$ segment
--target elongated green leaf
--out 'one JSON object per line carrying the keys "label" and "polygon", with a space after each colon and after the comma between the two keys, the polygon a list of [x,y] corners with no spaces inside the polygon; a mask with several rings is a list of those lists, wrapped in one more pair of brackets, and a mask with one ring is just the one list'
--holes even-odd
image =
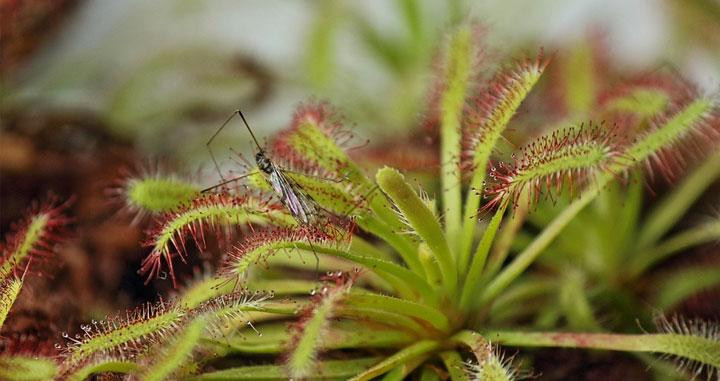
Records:
{"label": "elongated green leaf", "polygon": [[6,279],[0,278],[0,326],[1,328],[10,310],[21,290],[22,286],[22,280],[11,276]]}
{"label": "elongated green leaf", "polygon": [[[414,340],[412,335],[405,331],[391,329],[381,323],[363,322],[343,319],[334,321],[329,325],[323,338],[323,348],[327,350],[334,349],[357,348],[391,348],[405,345]],[[263,336],[250,334],[234,335],[218,340],[230,346],[232,352],[262,354],[278,354],[286,351],[289,337],[287,323],[269,323],[256,326]]]}
{"label": "elongated green leaf", "polygon": [[58,371],[58,367],[53,360],[39,357],[0,355],[0,379],[8,381],[42,381],[54,379]]}
{"label": "elongated green leaf", "polygon": [[188,203],[200,195],[199,187],[193,184],[185,182],[173,177],[161,177],[135,178],[126,181],[124,193],[126,198],[126,202],[132,207],[152,213],[168,212]]}
{"label": "elongated green leaf", "polygon": [[328,333],[329,321],[334,317],[337,306],[346,296],[353,282],[349,282],[338,286],[330,288],[326,286],[321,289],[319,294],[315,296],[313,305],[306,311],[307,317],[301,321],[290,344],[291,350],[287,362],[289,374],[292,378],[305,378],[313,372],[313,367],[319,352],[325,348],[324,339]]}
{"label": "elongated green leaf", "polygon": [[442,332],[447,332],[450,328],[449,322],[446,316],[440,311],[434,308],[421,304],[402,299],[382,295],[367,293],[353,292],[346,298],[345,302],[348,306],[375,308],[424,320],[431,324],[438,330]]}
{"label": "elongated green leaf", "polygon": [[354,377],[350,380],[359,381],[370,380],[387,372],[397,366],[429,353],[433,352],[438,349],[439,345],[436,341],[426,340],[422,340],[399,351],[373,366],[369,369]]}
{"label": "elongated green leaf", "polygon": [[499,139],[522,102],[530,92],[541,76],[547,63],[540,59],[533,61],[528,60],[508,69],[504,69],[491,81],[486,90],[480,93],[475,101],[477,109],[473,109],[466,122],[464,140],[469,142],[466,148],[472,154],[472,178],[470,186],[471,191],[466,196],[461,256],[459,262],[463,269],[468,263],[474,231],[476,227],[478,210],[486,175],[486,171],[490,157]]}
{"label": "elongated green leaf", "polygon": [[654,299],[653,307],[658,308],[662,311],[666,311],[685,299],[705,289],[711,288],[720,284],[720,272],[717,267],[692,267],[681,269],[677,269],[663,277],[656,283],[658,284]]}
{"label": "elongated green leaf", "polygon": [[397,170],[387,167],[378,171],[376,178],[381,189],[394,201],[409,223],[433,252],[438,261],[443,278],[443,284],[449,293],[453,295],[457,288],[458,276],[452,255],[445,236],[437,218],[409,185],[405,182],[404,178]]}
{"label": "elongated green leaf", "polygon": [[459,237],[461,220],[461,172],[460,165],[461,143],[461,117],[465,102],[466,92],[473,67],[474,53],[471,28],[467,25],[462,25],[452,32],[444,57],[444,71],[442,75],[444,86],[440,102],[441,124],[441,181],[443,188],[442,195],[446,232],[449,238],[456,244]]}
{"label": "elongated green leaf", "polygon": [[198,344],[206,326],[207,322],[204,318],[198,318],[183,329],[181,333],[158,353],[153,353],[150,359],[150,366],[144,367],[139,378],[142,381],[161,381],[169,379],[181,369],[187,365],[187,361]]}
{"label": "elongated green leaf", "polygon": [[93,374],[97,374],[107,372],[126,374],[133,374],[138,370],[138,366],[135,362],[112,360],[111,358],[106,360],[102,360],[98,362],[94,362],[74,370],[66,376],[67,381],[84,381]]}
{"label": "elongated green leaf", "polygon": [[[191,377],[184,379],[187,381],[228,381],[232,380],[273,381],[287,380],[287,371],[285,367],[281,365],[256,365],[252,366],[237,367],[213,372],[205,373],[201,375]],[[379,362],[381,358],[374,357],[360,359],[320,361],[316,363],[315,369],[312,379],[317,380],[345,380],[363,371],[373,365]]]}

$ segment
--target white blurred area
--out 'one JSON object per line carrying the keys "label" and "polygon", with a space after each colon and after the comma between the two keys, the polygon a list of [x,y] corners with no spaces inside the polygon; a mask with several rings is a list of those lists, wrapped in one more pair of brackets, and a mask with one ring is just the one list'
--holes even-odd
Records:
{"label": "white blurred area", "polygon": [[[150,60],[169,51],[184,50],[195,56],[192,65],[210,65],[220,57],[241,53],[253,57],[271,70],[277,82],[269,101],[246,112],[262,136],[286,125],[296,104],[314,95],[303,81],[302,60],[310,27],[315,17],[316,3],[312,1],[254,0],[154,0],[95,0],[86,2],[66,25],[61,35],[39,54],[22,74],[20,99],[30,99],[41,104],[93,109],[101,112],[114,102],[111,98]],[[671,65],[709,91],[717,92],[720,82],[718,55],[692,46],[684,46],[673,39],[676,31],[665,2],[658,0],[536,0],[532,1],[484,0],[467,2],[470,13],[465,17],[487,24],[493,42],[501,47],[526,46],[530,42],[552,48],[581,40],[592,30],[603,30],[612,57],[618,65],[639,69],[665,64]],[[386,94],[386,78],[364,54],[358,41],[346,33],[340,35],[336,41],[339,76],[345,76],[356,83],[358,93]],[[168,143],[162,148],[175,147],[183,154],[204,155],[204,145],[186,146],[188,141],[202,141],[213,132],[213,123],[202,128],[182,126],[167,126],[161,136]],[[398,16],[394,2],[383,0],[365,0],[343,3],[364,15],[382,30],[394,34]],[[185,97],[193,93],[192,70],[185,76],[182,67],[167,81],[141,90],[145,93],[157,91],[163,97]],[[426,19],[439,31],[449,22],[444,1],[422,1]],[[243,95],[220,91],[216,96],[211,93],[202,95],[214,99],[230,112],[243,101]],[[228,133],[226,141],[248,143],[245,133],[237,129]],[[139,105],[148,115],[165,106],[162,100]],[[156,141],[152,132],[138,131],[138,141]],[[153,152],[154,143],[143,147]],[[173,85],[174,80],[184,82],[182,86]]]}

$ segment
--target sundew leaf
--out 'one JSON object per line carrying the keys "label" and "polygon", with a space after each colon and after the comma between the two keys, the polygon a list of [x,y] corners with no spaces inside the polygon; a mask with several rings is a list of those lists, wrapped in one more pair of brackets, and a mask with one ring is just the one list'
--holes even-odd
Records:
{"label": "sundew leaf", "polygon": [[669,356],[676,358],[680,367],[687,370],[692,374],[699,375],[706,369],[711,375],[720,369],[720,336],[717,325],[700,320],[662,319],[660,323],[662,333],[654,334],[618,334],[596,333],[544,332],[496,331],[488,332],[485,336],[504,346],[539,347],[563,347],[637,352],[651,352]]}
{"label": "sundew leaf", "polygon": [[0,278],[0,327],[2,327],[4,322],[22,287],[23,281],[20,279],[9,275],[6,279]]}
{"label": "sundew leaf", "polygon": [[252,324],[250,312],[278,312],[282,307],[271,308],[267,302],[274,294],[271,292],[251,292],[243,290],[220,295],[206,301],[191,311],[192,315],[206,320],[206,337],[218,338],[223,337],[242,326],[246,325],[254,329]]}
{"label": "sundew leaf", "polygon": [[690,137],[700,136],[704,144],[718,138],[717,126],[708,125],[708,120],[716,110],[717,104],[713,100],[706,98],[698,98],[664,120],[656,121],[653,127],[637,136],[635,141],[622,152],[622,156],[631,161],[623,166],[629,167],[634,164],[649,161],[657,166],[666,174],[671,173],[673,164],[679,160],[671,155],[680,153],[671,151],[673,147]]}
{"label": "sundew leaf", "polygon": [[[340,320],[332,319],[329,324],[322,339],[322,346],[324,350],[337,349],[366,348],[390,348],[405,345],[413,341],[415,337],[406,331],[393,329],[380,323],[344,319]],[[287,324],[283,322],[278,323],[268,323],[257,326],[258,331],[262,332],[262,336],[254,335],[235,334],[221,339],[224,343],[231,347],[231,352],[261,354],[278,354],[287,350],[289,337]]]}
{"label": "sundew leaf", "polygon": [[[470,187],[473,190],[482,190],[485,179],[487,166],[491,155],[496,146],[498,140],[521,104],[533,88],[543,73],[548,61],[544,60],[541,53],[535,60],[526,60],[501,70],[494,79],[471,100],[463,128],[463,155],[464,167],[470,168],[472,175]],[[464,213],[466,220],[464,224],[460,264],[465,266],[477,220],[477,210],[480,203],[481,191],[470,191],[467,196]]]}
{"label": "sundew leaf", "polygon": [[649,118],[659,113],[666,108],[670,100],[669,96],[665,92],[655,89],[638,88],[630,90],[627,94],[608,100],[604,107],[605,112],[620,113],[630,113],[635,114],[642,118]]}
{"label": "sundew leaf", "polygon": [[190,204],[166,215],[150,235],[151,239],[148,244],[153,249],[143,262],[141,272],[148,275],[148,280],[159,275],[164,261],[167,266],[172,280],[175,286],[175,278],[172,255],[174,251],[184,260],[186,241],[186,236],[190,236],[198,247],[204,247],[205,241],[204,233],[208,229],[217,229],[228,226],[239,226],[257,224],[280,223],[295,224],[290,216],[277,206],[273,206],[250,197],[234,197],[222,194],[209,194],[195,200]]}
{"label": "sundew leaf", "polygon": [[28,262],[33,258],[40,258],[47,257],[52,251],[54,246],[62,236],[62,231],[69,222],[68,218],[62,214],[68,204],[58,205],[53,197],[38,206],[33,207],[28,211],[27,216],[23,221],[13,224],[13,230],[5,239],[5,244],[2,248],[2,254],[0,258],[0,279],[6,279],[10,275],[16,272],[25,273]]}
{"label": "sundew leaf", "polygon": [[[287,370],[285,366],[281,365],[252,365],[232,368],[203,374],[187,378],[186,381],[223,381],[238,380],[271,381],[275,380],[280,381],[287,380]],[[315,380],[345,380],[357,374],[362,372],[380,361],[382,357],[367,357],[356,359],[319,361],[315,363],[315,373],[312,378]]]}
{"label": "sundew leaf", "polygon": [[532,90],[542,75],[549,61],[543,58],[542,53],[537,58],[525,60],[514,64],[500,70],[490,82],[471,99],[463,125],[464,156],[471,168],[475,169],[478,175],[484,173],[489,158],[498,140],[521,104]]}
{"label": "sundew leaf", "polygon": [[0,355],[0,379],[8,381],[42,381],[49,380],[54,378],[58,370],[56,363],[52,360],[47,358],[33,357],[22,355],[11,356],[9,355]]}
{"label": "sundew leaf", "polygon": [[161,381],[169,379],[186,365],[187,361],[190,357],[198,344],[205,329],[206,321],[203,317],[196,319],[185,327],[182,332],[173,339],[168,345],[163,347],[160,351],[152,353],[149,357],[150,365],[145,367],[139,376],[139,380],[144,381]]}
{"label": "sundew leaf", "polygon": [[286,228],[278,228],[256,232],[246,238],[229,254],[224,263],[221,272],[224,276],[235,277],[243,277],[250,267],[261,262],[262,260],[279,252],[297,250],[301,244],[307,244],[317,248],[327,247],[333,249],[343,245],[348,245],[351,236],[348,232],[343,236],[341,231],[325,230],[320,227],[306,225]]}
{"label": "sundew leaf", "polygon": [[511,366],[510,361],[505,359],[500,353],[492,349],[489,354],[478,359],[477,363],[472,363],[467,364],[467,370],[471,381],[509,381],[516,380],[515,371]]}
{"label": "sundew leaf", "polygon": [[156,177],[138,178],[131,178],[126,181],[124,187],[125,202],[133,209],[155,213],[169,212],[189,203],[200,195],[199,187],[193,184],[171,176],[165,177],[154,176]]}
{"label": "sundew leaf", "polygon": [[301,320],[296,323],[294,333],[290,342],[290,351],[286,363],[288,368],[289,376],[293,378],[303,378],[310,375],[318,354],[324,346],[323,342],[332,318],[338,305],[347,294],[353,283],[353,278],[340,276],[337,280],[337,284],[333,286],[323,286],[313,297],[313,303],[301,314]]}
{"label": "sundew leaf", "polygon": [[289,129],[282,131],[277,135],[272,144],[272,152],[278,157],[289,163],[292,168],[306,169],[302,172],[311,173],[315,172],[331,174],[335,179],[346,179],[350,182],[362,186],[372,186],[369,181],[357,166],[348,156],[341,147],[350,143],[353,137],[352,133],[344,128],[332,109],[326,103],[312,103],[301,106],[296,112]]}
{"label": "sundew leaf", "polygon": [[72,381],[84,381],[93,374],[112,373],[131,374],[138,370],[139,366],[135,363],[130,361],[115,360],[111,358],[104,358],[84,365],[72,370],[72,373],[63,375],[63,380]]}
{"label": "sundew leaf", "polygon": [[[599,97],[598,103],[603,113],[635,116],[640,121],[647,120],[664,112],[672,104],[686,104],[695,97],[697,92],[691,85],[674,75],[659,73],[653,73],[648,75],[642,75],[627,82],[611,89]],[[637,123],[637,127],[642,127],[642,123]]]}
{"label": "sundew leaf", "polygon": [[490,175],[496,182],[486,189],[486,195],[492,198],[485,207],[491,207],[497,205],[508,197],[516,202],[524,190],[528,191],[530,201],[537,202],[545,190],[559,192],[567,181],[572,192],[576,182],[584,182],[593,178],[595,173],[602,172],[609,173],[614,164],[619,160],[620,150],[612,132],[603,125],[564,129],[538,138],[523,148],[520,156],[511,164],[500,163],[492,169]]}
{"label": "sundew leaf", "polygon": [[156,304],[149,304],[139,307],[122,317],[113,317],[81,326],[83,333],[72,336],[66,333],[62,335],[67,341],[67,348],[64,357],[64,364],[71,369],[76,368],[93,359],[101,357],[124,359],[144,352],[153,344],[163,340],[181,326],[186,311],[160,301]]}
{"label": "sundew leaf", "polygon": [[467,25],[461,25],[450,34],[446,50],[443,57],[443,70],[442,74],[443,86],[441,92],[440,99],[441,171],[441,181],[443,185],[442,202],[445,210],[446,222],[445,226],[448,237],[455,243],[460,234],[461,212],[461,170],[460,166],[461,152],[461,119],[469,80],[473,74],[474,62],[478,54],[474,42],[471,28]]}

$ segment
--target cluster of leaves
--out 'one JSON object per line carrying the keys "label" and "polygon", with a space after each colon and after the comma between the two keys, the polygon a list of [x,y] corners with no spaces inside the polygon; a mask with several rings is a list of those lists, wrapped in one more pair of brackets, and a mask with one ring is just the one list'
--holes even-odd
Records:
{"label": "cluster of leaves", "polygon": [[[440,136],[440,200],[414,188],[396,168],[383,167],[371,179],[345,151],[349,134],[327,104],[310,104],[299,108],[289,128],[274,137],[266,153],[285,169],[295,191],[306,193],[318,205],[311,224],[297,220],[277,198],[263,171],[252,170],[243,186],[224,187],[213,193],[201,192],[201,186],[170,177],[142,176],[128,179],[120,191],[129,207],[151,214],[156,226],[148,232],[149,254],[140,270],[151,278],[167,273],[176,284],[175,267],[186,260],[190,243],[204,250],[208,233],[229,239],[241,234],[238,243],[224,250],[223,261],[215,273],[184,288],[173,302],[144,306],[124,317],[83,325],[77,335],[63,335],[67,340],[59,359],[4,356],[8,379],[26,378],[30,366],[47,368],[44,378],[81,379],[93,373],[116,372],[140,379],[180,378],[189,380],[244,379],[394,379],[510,380],[521,374],[498,347],[566,347],[634,352],[663,368],[667,362],[642,355],[650,352],[678,358],[681,373],[714,375],[720,367],[720,339],[713,323],[679,318],[663,319],[657,333],[611,333],[631,329],[623,321],[602,325],[593,313],[594,304],[620,295],[631,305],[640,303],[628,289],[651,267],[674,253],[719,238],[716,220],[662,240],[681,215],[720,172],[717,150],[720,132],[717,101],[700,95],[674,78],[633,81],[597,97],[588,81],[567,81],[565,116],[538,137],[524,134],[524,148],[500,161],[511,120],[521,128],[533,120],[514,117],[549,65],[543,56],[508,64],[488,81],[479,81],[481,47],[472,28],[465,24],[452,30],[440,58],[437,86],[426,126]],[[714,150],[639,226],[642,177],[658,172],[672,178],[688,162]],[[8,311],[17,293],[17,275],[3,287],[2,311]],[[31,223],[10,242],[39,242],[37,228]],[[674,301],[699,288],[701,282],[692,282]],[[318,285],[316,267],[328,273]],[[582,119],[612,121],[617,123],[579,123]],[[557,273],[534,271],[533,264]],[[247,366],[238,356],[256,362]]]}

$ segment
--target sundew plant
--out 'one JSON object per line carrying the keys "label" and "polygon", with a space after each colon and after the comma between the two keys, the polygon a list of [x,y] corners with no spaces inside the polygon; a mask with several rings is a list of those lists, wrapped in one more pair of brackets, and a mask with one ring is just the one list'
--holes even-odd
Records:
{"label": "sundew plant", "polygon": [[[82,380],[94,374],[112,374],[130,379],[237,380],[329,379],[512,380],[533,372],[527,361],[512,360],[518,350],[540,347],[629,352],[672,377],[717,377],[720,366],[720,330],[717,323],[667,314],[668,307],[695,290],[719,282],[708,275],[703,282],[686,282],[681,294],[656,293],[656,326],[648,326],[651,316],[644,307],[622,308],[628,303],[641,304],[633,288],[649,269],[676,253],[720,238],[717,216],[697,227],[668,235],[682,215],[720,173],[718,102],[672,76],[627,81],[597,101],[586,80],[563,87],[568,107],[567,117],[546,127],[533,125],[533,107],[523,108],[540,88],[552,59],[543,55],[504,64],[492,75],[487,75],[484,53],[472,26],[463,25],[450,31],[439,53],[428,113],[421,124],[439,139],[436,172],[425,188],[400,168],[367,169],[371,160],[329,103],[311,101],[298,108],[289,127],[272,137],[264,153],[283,169],[290,187],[313,202],[313,218],[301,221],[278,196],[269,175],[254,167],[239,180],[205,192],[202,185],[164,174],[129,176],[115,192],[131,210],[153,221],[145,242],[149,251],[139,271],[149,281],[173,282],[179,293],[115,316],[84,322],[75,332],[59,333],[56,356],[10,350],[0,358],[0,378],[14,380]],[[57,227],[66,223],[58,208],[41,208],[12,235],[3,250],[0,323],[7,317],[35,255],[46,256]],[[204,249],[219,240],[223,258],[215,269],[192,281],[175,276],[197,248]],[[663,176],[672,180],[666,197],[644,216],[640,196],[648,178]],[[608,322],[595,316],[599,308],[623,316]],[[614,222],[623,227],[621,237],[609,230]]]}

